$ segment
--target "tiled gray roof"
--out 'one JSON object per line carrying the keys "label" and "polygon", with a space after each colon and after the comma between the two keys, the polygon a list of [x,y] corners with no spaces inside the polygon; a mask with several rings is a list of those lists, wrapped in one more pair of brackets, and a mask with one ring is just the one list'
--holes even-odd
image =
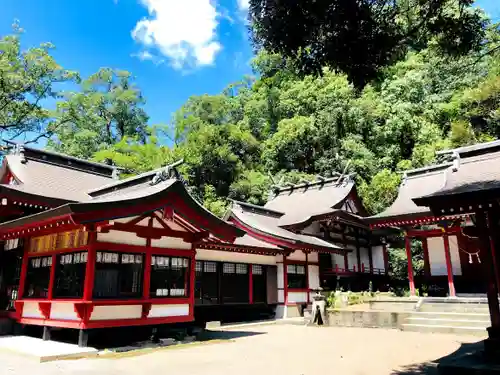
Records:
{"label": "tiled gray roof", "polygon": [[323,183],[303,184],[293,188],[281,189],[278,194],[268,201],[264,207],[285,214],[280,218],[278,226],[286,226],[301,223],[306,221],[315,216],[327,214],[333,209],[338,207],[350,194],[354,186],[354,182],[345,180],[337,184],[335,179],[331,179]]}
{"label": "tiled gray roof", "polygon": [[234,204],[231,213],[235,219],[258,231],[290,242],[294,244],[303,244],[307,246],[321,247],[327,250],[343,252],[344,249],[328,242],[315,237],[301,234],[297,234],[282,228],[278,227],[278,218],[245,210],[240,205]]}
{"label": "tiled gray roof", "polygon": [[421,194],[416,197],[431,197],[447,196],[459,194],[477,192],[481,191],[484,195],[489,190],[500,188],[500,151],[461,159],[457,168],[450,167],[446,172],[446,181],[441,188],[435,191]]}
{"label": "tiled gray roof", "polygon": [[400,186],[397,198],[386,210],[376,215],[366,218],[367,222],[376,222],[394,220],[418,216],[432,215],[427,207],[420,207],[415,204],[412,199],[424,195],[432,193],[442,188],[445,182],[445,171],[450,165],[449,163],[407,172]]}
{"label": "tiled gray roof", "polygon": [[64,166],[50,163],[43,160],[39,160],[28,158],[24,158],[19,155],[6,155],[5,157],[7,166],[20,182],[18,185],[8,185],[8,188],[29,194],[69,201],[80,201],[88,199],[87,191],[109,183],[114,180],[113,178],[83,170],[70,168],[72,166]]}
{"label": "tiled gray roof", "polygon": [[253,247],[263,248],[276,250],[280,249],[279,247],[274,245],[267,242],[262,241],[249,235],[250,234],[245,234],[244,236],[236,238],[234,242],[235,245]]}

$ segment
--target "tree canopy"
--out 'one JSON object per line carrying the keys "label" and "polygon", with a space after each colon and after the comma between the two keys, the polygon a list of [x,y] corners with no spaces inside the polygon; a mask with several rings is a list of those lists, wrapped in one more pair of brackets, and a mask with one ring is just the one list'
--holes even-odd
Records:
{"label": "tree canopy", "polygon": [[426,48],[430,42],[443,53],[453,56],[462,56],[472,51],[479,51],[484,47],[486,27],[487,22],[479,10],[472,8],[473,0],[322,0],[315,1],[305,0],[250,0],[250,18],[253,40],[257,49],[263,48],[293,59],[299,71],[308,74],[321,74],[323,68],[328,67],[343,72],[356,87],[363,87],[378,76],[380,69],[391,65],[404,57],[409,50],[419,51]]}
{"label": "tree canopy", "polygon": [[15,139],[20,137],[28,142],[37,140],[43,137],[48,137],[47,127],[53,120],[53,113],[43,105],[45,100],[57,98],[60,92],[59,82],[78,81],[79,77],[76,72],[63,69],[56,61],[50,53],[54,46],[48,42],[22,52],[20,45],[20,39],[23,31],[16,22],[13,26],[13,34],[0,37],[0,130],[2,139]]}

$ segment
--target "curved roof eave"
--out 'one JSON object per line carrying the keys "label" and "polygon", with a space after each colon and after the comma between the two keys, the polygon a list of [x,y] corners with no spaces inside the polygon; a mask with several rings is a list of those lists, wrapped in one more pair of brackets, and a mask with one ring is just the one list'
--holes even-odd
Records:
{"label": "curved roof eave", "polygon": [[[75,223],[81,224],[113,219],[135,215],[156,210],[161,208],[170,206],[178,210],[188,217],[191,215],[196,216],[196,225],[218,236],[234,241],[234,238],[243,236],[245,232],[222,220],[201,206],[185,189],[181,182],[174,180],[170,180],[149,187],[150,192],[143,192],[148,188],[126,194],[120,198],[119,194],[104,199],[78,203],[69,203],[41,213],[20,218],[15,220],[0,224],[0,232],[7,232],[16,228],[27,226],[36,226],[37,222],[45,221],[65,215],[70,215]],[[174,198],[167,202],[165,198]]]}
{"label": "curved roof eave", "polygon": [[305,235],[297,234],[290,232],[290,236],[283,235],[283,232],[289,232],[285,229],[277,227],[274,232],[272,228],[269,228],[264,225],[257,225],[253,222],[249,222],[244,216],[232,211],[232,217],[244,227],[250,231],[254,232],[254,233],[263,235],[267,237],[274,238],[278,241],[274,242],[279,246],[286,246],[290,248],[297,249],[302,248],[312,250],[318,250],[321,252],[331,252],[344,253],[345,249],[342,248],[315,237]]}

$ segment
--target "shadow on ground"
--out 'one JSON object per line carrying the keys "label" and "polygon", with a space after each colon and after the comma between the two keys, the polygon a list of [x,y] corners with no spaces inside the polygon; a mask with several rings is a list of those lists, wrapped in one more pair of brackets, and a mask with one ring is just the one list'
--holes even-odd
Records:
{"label": "shadow on ground", "polygon": [[197,336],[197,341],[218,340],[230,340],[239,338],[244,337],[254,336],[263,334],[267,334],[264,332],[238,331],[233,330],[227,331],[216,331],[206,330],[202,332]]}
{"label": "shadow on ground", "polygon": [[462,343],[460,347],[455,351],[445,356],[432,361],[417,364],[413,364],[405,367],[402,369],[393,371],[390,375],[435,375],[439,374],[438,367],[441,365],[445,365],[454,362],[467,355],[475,355],[483,349],[483,341],[479,341],[475,343]]}

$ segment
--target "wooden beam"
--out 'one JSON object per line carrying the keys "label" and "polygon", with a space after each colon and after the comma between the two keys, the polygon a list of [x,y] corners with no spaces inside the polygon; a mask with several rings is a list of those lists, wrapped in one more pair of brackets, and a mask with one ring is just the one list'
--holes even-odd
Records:
{"label": "wooden beam", "polygon": [[208,232],[198,232],[194,234],[192,233],[174,230],[168,227],[166,228],[161,228],[147,227],[135,225],[130,225],[126,223],[114,223],[112,224],[101,227],[101,233],[107,233],[111,230],[113,230],[134,233],[139,237],[143,238],[160,239],[165,236],[168,237],[181,238],[187,242],[193,242],[198,241],[204,238],[208,237]]}
{"label": "wooden beam", "polygon": [[163,237],[163,236],[181,238],[189,241],[192,237],[192,233],[188,233],[174,230],[169,228],[160,228],[146,227],[139,225],[132,225],[125,223],[114,223],[112,224],[101,227],[101,233],[107,233],[112,230],[123,232],[128,232],[137,234],[138,237],[147,238],[159,239]]}
{"label": "wooden beam", "polygon": [[461,231],[461,227],[453,227],[449,228],[426,230],[410,230],[405,233],[409,237],[441,237],[445,232],[449,234],[459,233]]}

